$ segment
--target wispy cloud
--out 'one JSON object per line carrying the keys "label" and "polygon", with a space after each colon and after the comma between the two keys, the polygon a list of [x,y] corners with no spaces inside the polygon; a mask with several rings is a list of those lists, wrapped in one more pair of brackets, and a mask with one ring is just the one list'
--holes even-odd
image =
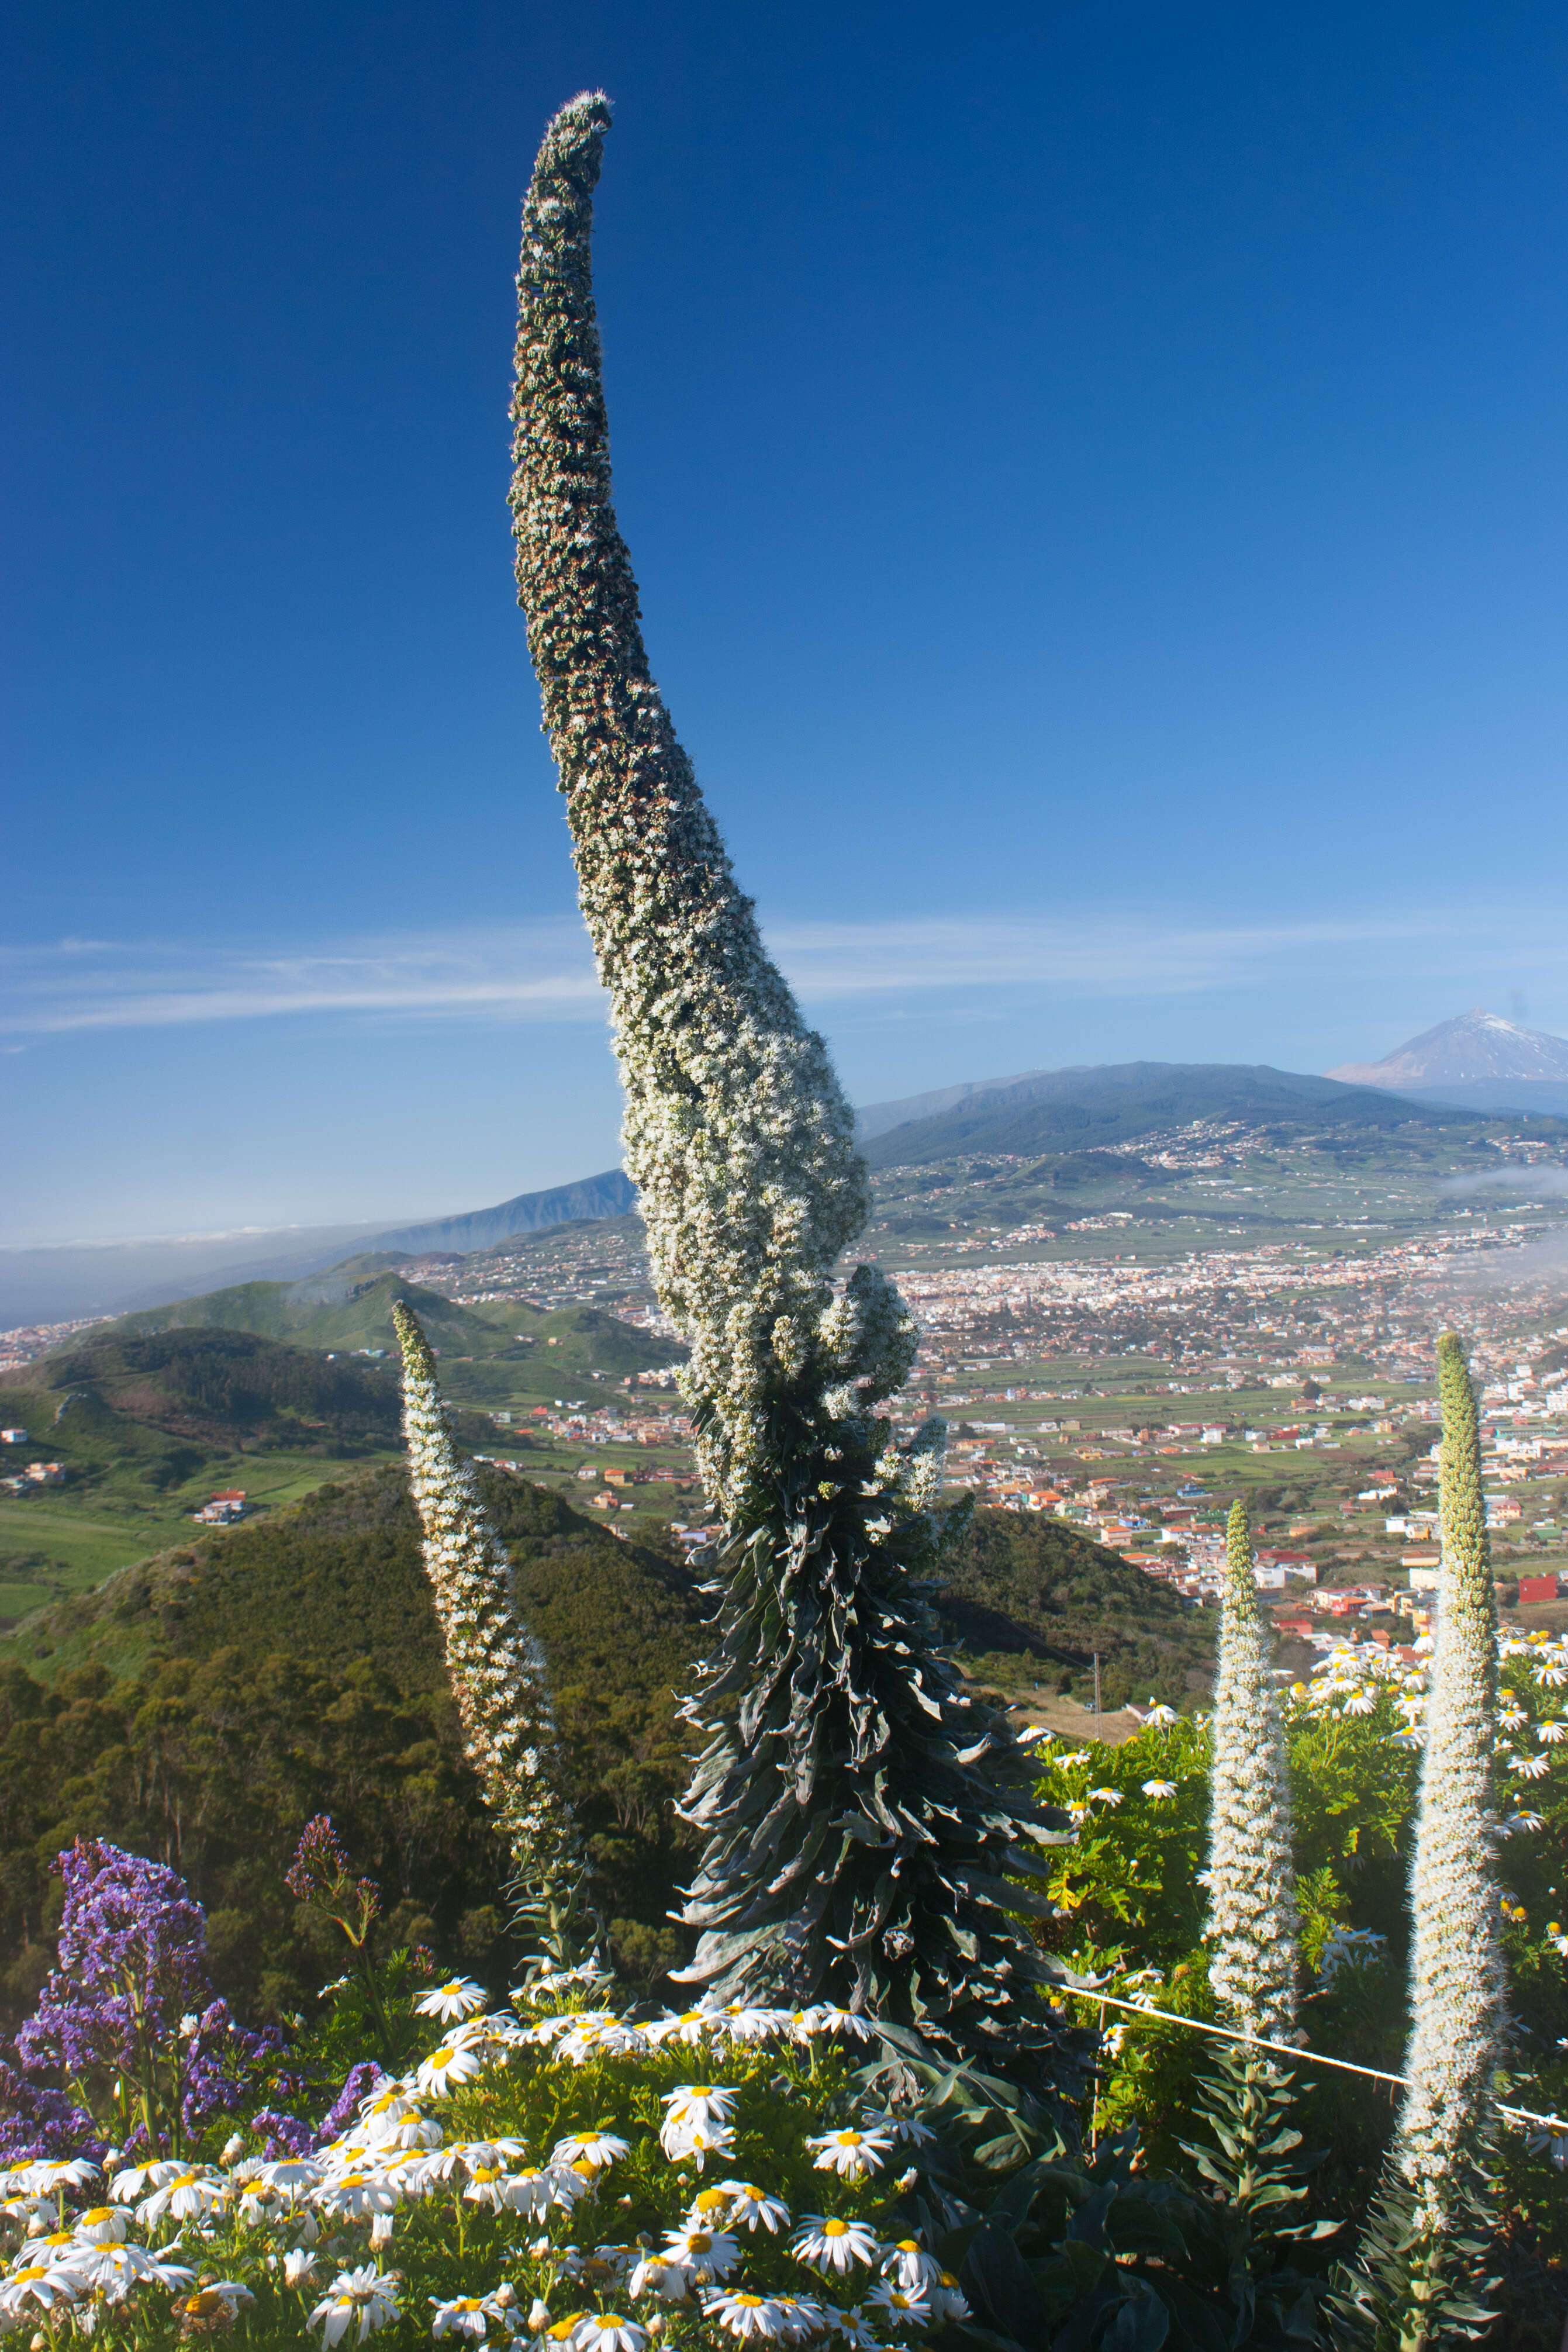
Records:
{"label": "wispy cloud", "polygon": [[13,1034],[173,1026],[317,1014],[483,1015],[556,1021],[602,1018],[604,1001],[586,940],[577,923],[563,921],[522,927],[376,938],[272,953],[173,943],[66,942],[49,949],[8,950],[0,961],[5,992],[0,1026]]}
{"label": "wispy cloud", "polygon": [[[784,921],[768,927],[768,942],[803,998],[814,1005],[1035,987],[1080,997],[1167,997],[1298,979],[1374,977],[1396,960],[1403,972],[1448,972],[1458,935],[1472,954],[1520,953],[1528,932],[1537,962],[1563,963],[1555,928],[1512,912],[1489,919],[1447,909],[1238,925],[1193,923],[1121,909],[1041,919],[977,916],[851,923]],[[605,1012],[584,932],[574,918],[522,925],[385,935],[290,948],[77,940],[0,953],[0,1030],[14,1037],[331,1014],[397,1019],[461,1017],[504,1021],[600,1022]]]}

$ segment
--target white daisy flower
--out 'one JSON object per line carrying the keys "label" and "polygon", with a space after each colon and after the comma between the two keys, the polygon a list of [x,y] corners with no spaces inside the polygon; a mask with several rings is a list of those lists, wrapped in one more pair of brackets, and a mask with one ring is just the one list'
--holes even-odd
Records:
{"label": "white daisy flower", "polygon": [[822,2269],[845,2273],[856,2263],[871,2264],[877,2258],[880,2248],[873,2231],[863,2222],[833,2217],[807,2216],[791,2242],[791,2250],[799,2260]]}
{"label": "white daisy flower", "polygon": [[511,2178],[503,2165],[487,2166],[475,2163],[470,2168],[470,2179],[462,2192],[463,2200],[494,2211],[502,2210],[507,2204],[506,2192]]}
{"label": "white daisy flower", "polygon": [[647,2331],[619,2314],[588,2315],[581,2320],[573,2337],[574,2352],[643,2352],[648,2341]]}
{"label": "white daisy flower", "polygon": [[1168,1780],[1155,1779],[1142,1783],[1142,1791],[1154,1801],[1162,1801],[1174,1797],[1179,1793],[1178,1785]]}
{"label": "white daisy flower", "polygon": [[753,2231],[761,2225],[773,2234],[790,2224],[788,2207],[758,2186],[731,2179],[721,2184],[721,2192],[729,2201],[728,2218],[731,2225],[741,2225]]}
{"label": "white daisy flower", "polygon": [[1568,1740],[1568,1722],[1557,1719],[1542,1721],[1536,1727],[1536,1736],[1539,1741],[1551,1746]]}
{"label": "white daisy flower", "polygon": [[142,2196],[149,2183],[155,2187],[178,2176],[185,2168],[178,2162],[169,2159],[159,2159],[148,2165],[126,2168],[115,2175],[110,2185],[110,2196],[117,2202],[133,2203]]}
{"label": "white daisy flower", "polygon": [[864,2016],[836,2004],[819,2002],[805,2014],[805,2030],[811,2034],[840,2035],[850,2039],[869,2040],[875,2038],[875,2028]]}
{"label": "white daisy flower", "polygon": [[321,2327],[324,2347],[335,2347],[352,2328],[355,2331],[355,2341],[362,2344],[371,2334],[400,2315],[395,2278],[378,2273],[372,2263],[342,2272],[309,2316],[308,2326]]}
{"label": "white daisy flower", "polygon": [[728,2123],[738,2095],[735,2089],[704,2084],[680,2085],[665,2096],[664,2103],[668,2110],[667,2124],[678,2127]]}
{"label": "white daisy flower", "polygon": [[726,2023],[724,2011],[716,2005],[706,2003],[680,2013],[668,2013],[647,2025],[643,2030],[648,2041],[658,2047],[673,2040],[690,2046],[698,2045],[710,2032]]}
{"label": "white daisy flower", "polygon": [[651,2255],[644,2258],[634,2266],[628,2281],[628,2293],[635,2301],[647,2292],[663,2301],[677,2303],[686,2300],[690,2287],[690,2275],[680,2264],[669,2263]]}
{"label": "white daisy flower", "polygon": [[629,2152],[629,2142],[616,2135],[589,2128],[558,2140],[551,2154],[553,2167],[586,2165],[595,2170],[605,2167],[626,2157]]}
{"label": "white daisy flower", "polygon": [[428,2298],[434,2309],[430,2331],[433,2337],[439,2338],[449,2334],[475,2342],[483,2342],[486,2337],[489,2319],[500,2316],[490,2297],[467,2296],[443,2301],[435,2297]]}
{"label": "white daisy flower", "polygon": [[889,2248],[881,2265],[883,2273],[907,2293],[923,2296],[942,2281],[942,2266],[936,2257],[922,2248],[918,2239],[907,2238]]}
{"label": "white daisy flower", "polygon": [[231,2280],[219,2280],[202,2285],[174,2302],[171,2315],[179,2324],[183,2333],[196,2334],[209,2333],[216,2327],[232,2326],[242,2305],[254,2303],[254,2294],[242,2283]]}
{"label": "white daisy flower", "polygon": [[813,2298],[784,2294],[775,2298],[780,2313],[780,2324],[787,2341],[798,2342],[826,2332],[831,2323],[830,2313]]}
{"label": "white daisy flower", "polygon": [[882,2159],[890,2149],[893,2142],[881,2133],[844,2128],[805,2139],[806,2147],[817,2151],[815,2168],[833,2171],[845,2179],[856,2181],[882,2168]]}
{"label": "white daisy flower", "polygon": [[1516,1754],[1510,1759],[1510,1769],[1518,1775],[1533,1780],[1542,1777],[1550,1770],[1549,1759],[1542,1755],[1524,1756]]}
{"label": "white daisy flower", "polygon": [[1115,1788],[1107,1786],[1089,1790],[1087,1793],[1089,1802],[1099,1801],[1113,1807],[1124,1801],[1124,1792]]}
{"label": "white daisy flower", "polygon": [[776,2340],[787,2337],[793,2332],[786,2323],[785,2306],[777,2299],[740,2291],[721,2293],[704,2298],[704,2317],[715,2320],[725,2332],[743,2342],[755,2338]]}
{"label": "white daisy flower", "polygon": [[900,2327],[928,2327],[931,2318],[931,2304],[919,2294],[911,2293],[891,2281],[881,2281],[872,2287],[868,2300],[871,2305]]}
{"label": "white daisy flower", "polygon": [[449,2040],[423,2061],[417,2071],[416,2080],[419,2089],[427,2095],[443,2095],[451,2088],[472,2079],[482,2069],[482,2056],[472,2048]]}
{"label": "white daisy flower", "polygon": [[971,2311],[957,2278],[953,2273],[944,2271],[937,2286],[929,2292],[929,2297],[934,2315],[939,2319],[962,2322],[971,2317]]}
{"label": "white daisy flower", "polygon": [[165,2180],[136,2207],[136,2219],[145,2228],[167,2217],[176,2221],[198,2218],[229,2201],[230,2184],[221,2177],[195,2170],[184,2170]]}
{"label": "white daisy flower", "polygon": [[75,2217],[74,2235],[80,2243],[98,2246],[123,2242],[127,2232],[128,2218],[122,2207],[100,2206],[83,2210]]}
{"label": "white daisy flower", "polygon": [[347,2172],[323,2185],[315,2194],[314,2202],[329,2215],[355,2219],[391,2212],[398,2202],[398,2189],[382,2173],[365,2170]]}
{"label": "white daisy flower", "polygon": [[72,2265],[87,2285],[121,2301],[132,2286],[148,2280],[167,2287],[188,2287],[195,2283],[195,2272],[185,2266],[163,2262],[147,2249],[132,2242],[121,2244],[82,2249]]}
{"label": "white daisy flower", "polygon": [[739,2242],[731,2232],[690,2225],[668,2234],[659,2257],[667,2263],[677,2263],[697,2276],[723,2279],[740,2258]]}
{"label": "white daisy flower", "polygon": [[709,2156],[733,2156],[733,2133],[726,2126],[689,2124],[676,2127],[667,2119],[660,2132],[660,2144],[669,2160],[674,2164],[695,2157],[698,2170],[701,2171]]}
{"label": "white daisy flower", "polygon": [[456,2019],[465,2019],[484,2008],[487,1998],[484,1989],[467,1978],[454,1978],[419,1997],[415,2005],[417,2013],[438,2018],[444,2022]]}
{"label": "white daisy flower", "polygon": [[290,2288],[301,2287],[312,2280],[318,2265],[319,2256],[313,2252],[300,2245],[286,2250],[281,2258],[284,2284]]}
{"label": "white daisy flower", "polygon": [[11,2320],[22,2318],[29,2306],[47,2313],[58,2305],[74,2303],[83,2288],[84,2282],[79,2271],[54,2262],[42,2263],[31,2263],[14,2272],[0,2285],[0,2315]]}
{"label": "white daisy flower", "polygon": [[61,2161],[40,2161],[28,2167],[28,2193],[54,2196],[66,2188],[83,2188],[99,2178],[99,2166],[83,2158]]}

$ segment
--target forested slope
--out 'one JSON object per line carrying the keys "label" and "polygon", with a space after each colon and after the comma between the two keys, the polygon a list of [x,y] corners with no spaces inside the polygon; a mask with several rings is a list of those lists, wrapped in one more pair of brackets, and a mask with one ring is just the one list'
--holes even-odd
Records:
{"label": "forested slope", "polygon": [[[463,1756],[404,1473],[387,1465],[321,1488],[275,1520],[205,1535],[29,1620],[0,1651],[0,1947],[11,1958],[2,1986],[6,2014],[24,2006],[43,1969],[53,1890],[47,1862],[77,1834],[97,1834],[177,1866],[209,1909],[220,1981],[247,2015],[275,2014],[305,2003],[326,1969],[282,1883],[300,1829],[316,1811],[330,1811],[361,1866],[382,1884],[390,1936],[426,1941],[500,1982],[510,1963],[500,1902],[502,1859]],[[520,1606],[547,1648],[574,1786],[619,1963],[635,1976],[673,1966],[685,1947],[668,1918],[692,1853],[672,1806],[687,1773],[678,1702],[702,1646],[702,1602],[685,1567],[586,1520],[556,1494],[503,1471],[479,1468],[487,1502],[516,1563]],[[1019,1675],[1082,1687],[1092,1649],[1101,1652],[1108,1700],[1152,1687],[1179,1696],[1207,1652],[1204,1622],[1163,1589],[1070,1529],[1009,1512],[983,1511],[957,1552],[939,1605],[945,1630],[982,1666],[1014,1662]]]}

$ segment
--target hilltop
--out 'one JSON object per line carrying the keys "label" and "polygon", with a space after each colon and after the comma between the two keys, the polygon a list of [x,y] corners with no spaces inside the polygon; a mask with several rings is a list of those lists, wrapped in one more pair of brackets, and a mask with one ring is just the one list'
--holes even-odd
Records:
{"label": "hilltop", "polygon": [[1384,1131],[1442,1124],[1441,1109],[1395,1095],[1263,1066],[1136,1064],[1031,1074],[963,1094],[949,1107],[879,1130],[862,1143],[866,1159],[874,1170],[910,1167],[975,1153],[1016,1157],[1122,1145],[1199,1121],[1237,1122],[1291,1137],[1336,1127]]}
{"label": "hilltop", "polygon": [[[396,1298],[412,1305],[443,1363],[443,1386],[458,1401],[488,1402],[496,1394],[545,1393],[569,1374],[578,1381],[624,1381],[626,1375],[681,1360],[684,1349],[593,1306],[550,1312],[521,1299],[462,1306],[385,1266],[389,1256],[402,1264],[400,1252],[359,1255],[320,1275],[288,1283],[251,1283],[132,1314],[107,1327],[110,1334],[147,1334],[210,1327],[289,1339],[296,1346],[333,1352],[375,1349],[391,1357],[396,1346],[390,1308]],[[486,1368],[505,1368],[501,1382],[485,1378]]]}

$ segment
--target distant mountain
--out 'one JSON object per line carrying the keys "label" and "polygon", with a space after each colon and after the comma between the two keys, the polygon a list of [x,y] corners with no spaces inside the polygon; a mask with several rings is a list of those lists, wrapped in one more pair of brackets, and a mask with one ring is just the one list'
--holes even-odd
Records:
{"label": "distant mountain", "polygon": [[637,1206],[637,1189],[618,1167],[588,1179],[519,1196],[493,1207],[379,1234],[363,1243],[363,1252],[453,1253],[464,1255],[485,1249],[515,1235],[530,1234],[560,1223],[623,1215]]}
{"label": "distant mountain", "polygon": [[1519,1109],[1560,1116],[1568,1113],[1568,1040],[1530,1029],[1478,1007],[1426,1031],[1374,1064],[1342,1066],[1327,1075],[1339,1081],[1478,1108]]}
{"label": "distant mountain", "polygon": [[1038,1082],[1049,1080],[1060,1073],[1038,1070],[1004,1078],[954,1085],[909,1097],[860,1108],[856,1113],[856,1138],[862,1146],[894,1128],[909,1125],[964,1105],[981,1096],[1030,1099]]}
{"label": "distant mountain", "polygon": [[364,1223],[309,1229],[289,1228],[185,1239],[0,1251],[0,1328],[159,1307],[171,1300],[263,1281],[287,1283],[333,1265],[352,1242],[364,1254],[464,1254],[562,1223],[622,1214],[636,1205],[636,1190],[619,1169],[597,1176],[524,1194],[490,1208],[392,1229]]}
{"label": "distant mountain", "polygon": [[1240,1120],[1309,1129],[1346,1123],[1379,1129],[1432,1118],[1436,1114],[1401,1097],[1314,1076],[1280,1071],[1266,1066],[1139,1063],[1038,1072],[966,1093],[954,1107],[884,1130],[862,1147],[872,1169],[916,1165],[964,1154],[1021,1155],[1104,1147],[1203,1119]]}

